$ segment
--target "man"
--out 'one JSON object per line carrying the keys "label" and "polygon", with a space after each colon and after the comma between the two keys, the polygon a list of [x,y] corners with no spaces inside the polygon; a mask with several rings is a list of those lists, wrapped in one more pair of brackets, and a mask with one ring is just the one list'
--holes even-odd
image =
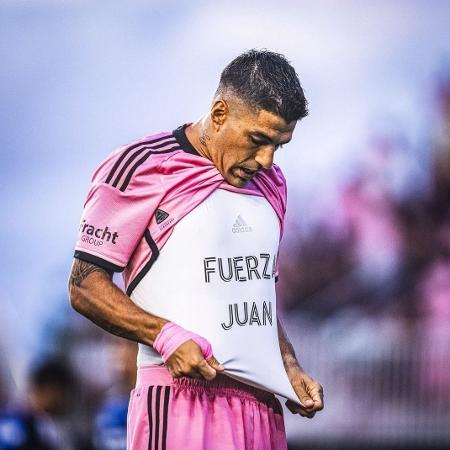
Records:
{"label": "man", "polygon": [[0,410],[0,449],[17,450],[32,449],[37,450],[74,449],[78,443],[66,427],[68,414],[71,410],[75,384],[75,379],[69,367],[62,361],[55,358],[42,360],[32,368],[29,374],[28,398],[26,402],[19,407]]}
{"label": "man", "polygon": [[[275,150],[290,141],[297,121],[307,115],[306,99],[295,71],[283,56],[272,52],[251,50],[234,59],[222,72],[219,85],[208,113],[196,123],[186,124],[173,131],[150,136],[118,149],[96,169],[84,209],[69,286],[72,307],[108,331],[139,343],[137,384],[130,398],[128,428],[128,449],[283,449],[287,448],[282,408],[274,393],[284,396],[291,411],[310,418],[323,407],[322,387],[304,372],[276,314],[275,282],[278,274],[278,248],[282,233],[286,203],[286,185],[281,171],[273,162]],[[112,271],[123,271],[126,290],[125,294],[111,282]]]}

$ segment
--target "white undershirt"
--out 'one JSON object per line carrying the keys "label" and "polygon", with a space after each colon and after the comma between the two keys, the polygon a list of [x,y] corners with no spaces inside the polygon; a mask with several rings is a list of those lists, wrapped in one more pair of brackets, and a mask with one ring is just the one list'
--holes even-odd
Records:
{"label": "white undershirt", "polygon": [[[274,266],[279,244],[279,222],[274,210],[264,197],[242,194],[221,189],[217,189],[177,224],[154,264],[135,289],[131,296],[134,302],[147,311],[171,321],[208,339],[212,346],[214,355],[225,368],[225,374],[249,384],[297,401],[297,397],[289,381],[283,365],[278,339]],[[139,344],[138,367],[163,363],[160,354],[151,347]],[[236,314],[241,324],[237,323]]]}

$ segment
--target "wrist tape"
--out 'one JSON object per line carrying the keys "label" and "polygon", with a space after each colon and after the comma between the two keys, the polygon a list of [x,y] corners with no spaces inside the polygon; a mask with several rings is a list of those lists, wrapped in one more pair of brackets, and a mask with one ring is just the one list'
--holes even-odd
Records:
{"label": "wrist tape", "polygon": [[162,327],[153,344],[153,348],[160,353],[164,363],[179,346],[190,339],[194,340],[200,347],[203,355],[205,359],[209,359],[213,354],[212,347],[208,340],[194,333],[189,331],[178,325],[172,322],[168,322]]}

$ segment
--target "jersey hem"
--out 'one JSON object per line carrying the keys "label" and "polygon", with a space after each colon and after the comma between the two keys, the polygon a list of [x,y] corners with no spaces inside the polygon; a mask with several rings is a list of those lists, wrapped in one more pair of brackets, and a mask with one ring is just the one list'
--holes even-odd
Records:
{"label": "jersey hem", "polygon": [[112,263],[104,259],[86,252],[75,250],[74,257],[83,261],[92,263],[101,267],[108,271],[117,272],[122,272],[125,268]]}

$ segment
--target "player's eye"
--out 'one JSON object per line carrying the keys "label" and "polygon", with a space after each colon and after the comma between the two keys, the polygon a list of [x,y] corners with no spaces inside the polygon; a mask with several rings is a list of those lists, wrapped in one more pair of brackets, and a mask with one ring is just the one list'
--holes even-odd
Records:
{"label": "player's eye", "polygon": [[[251,136],[250,135],[250,139],[253,144],[258,147],[259,146],[265,145],[269,143],[268,142],[264,140],[260,140]],[[275,150],[276,150],[283,147],[283,144],[278,144],[275,146]]]}
{"label": "player's eye", "polygon": [[253,136],[250,136],[250,139],[255,146],[259,146],[264,145],[265,142],[254,138]]}

